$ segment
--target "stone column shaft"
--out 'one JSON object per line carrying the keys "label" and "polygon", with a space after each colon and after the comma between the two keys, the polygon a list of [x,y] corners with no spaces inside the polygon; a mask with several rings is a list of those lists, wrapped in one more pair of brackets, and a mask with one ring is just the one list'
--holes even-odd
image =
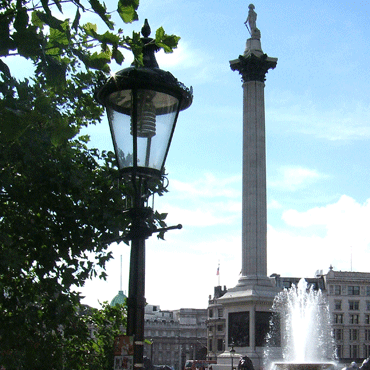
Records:
{"label": "stone column shaft", "polygon": [[248,81],[243,84],[243,193],[242,216],[242,276],[254,276],[267,277],[267,254],[266,256],[267,243],[266,239],[267,229],[266,188],[266,166],[265,143],[265,119],[264,96],[264,83],[260,81]]}
{"label": "stone column shaft", "polygon": [[231,69],[236,70],[241,74],[243,83],[243,177],[242,210],[242,274],[237,286],[271,285],[267,276],[267,217],[266,194],[266,168],[264,86],[265,76],[269,69],[276,67],[277,58],[271,58],[261,52],[260,40],[251,38],[247,40],[247,49],[244,55],[230,62]]}

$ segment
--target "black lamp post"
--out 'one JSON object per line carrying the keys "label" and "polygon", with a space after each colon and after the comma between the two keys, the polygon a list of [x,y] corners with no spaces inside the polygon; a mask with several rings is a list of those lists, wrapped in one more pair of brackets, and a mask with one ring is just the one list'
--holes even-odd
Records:
{"label": "black lamp post", "polygon": [[137,67],[132,66],[122,70],[113,75],[97,93],[96,98],[106,108],[118,166],[122,176],[125,180],[131,182],[133,191],[132,198],[132,203],[128,214],[131,219],[129,234],[125,236],[131,243],[128,307],[127,328],[127,335],[134,337],[134,367],[139,368],[143,367],[145,288],[145,241],[155,230],[151,226],[152,208],[145,206],[149,196],[148,186],[151,180],[160,181],[164,175],[164,166],[174,131],[179,112],[189,107],[193,100],[192,89],[187,88],[170,73],[159,69],[154,54],[158,49],[150,36],[150,28],[146,19],[141,31],[143,36],[143,66]]}
{"label": "black lamp post", "polygon": [[231,361],[231,370],[234,370],[233,362],[235,351],[234,347],[235,345],[233,341],[230,345],[231,347],[230,351]]}

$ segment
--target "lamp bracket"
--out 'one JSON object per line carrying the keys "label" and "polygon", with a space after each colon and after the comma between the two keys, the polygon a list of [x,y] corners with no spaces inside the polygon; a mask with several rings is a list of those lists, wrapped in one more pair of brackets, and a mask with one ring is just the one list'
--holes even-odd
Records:
{"label": "lamp bracket", "polygon": [[157,228],[151,233],[156,233],[164,231],[165,232],[170,230],[181,229],[182,229],[182,225],[180,224],[176,225],[163,228]]}
{"label": "lamp bracket", "polygon": [[130,229],[127,233],[116,238],[111,239],[105,242],[109,244],[115,242],[119,243],[119,242],[123,241],[126,243],[131,240],[139,238],[144,238],[146,239],[155,233],[159,233],[178,229],[182,229],[182,224],[162,228],[158,228],[153,225],[153,210],[149,207],[141,207],[139,208],[133,208],[125,212],[129,213],[129,217],[131,217],[132,221]]}

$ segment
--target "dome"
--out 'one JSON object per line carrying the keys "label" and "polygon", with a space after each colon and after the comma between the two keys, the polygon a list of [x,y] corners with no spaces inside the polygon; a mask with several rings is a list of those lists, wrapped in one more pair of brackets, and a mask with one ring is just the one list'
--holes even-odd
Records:
{"label": "dome", "polygon": [[114,307],[115,305],[120,304],[124,304],[127,298],[124,294],[122,290],[119,290],[118,294],[113,298],[110,304],[110,306]]}

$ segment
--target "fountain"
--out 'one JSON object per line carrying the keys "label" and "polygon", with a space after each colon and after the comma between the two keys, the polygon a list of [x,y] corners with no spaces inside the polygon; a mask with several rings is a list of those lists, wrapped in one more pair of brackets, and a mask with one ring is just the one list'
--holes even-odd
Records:
{"label": "fountain", "polygon": [[[305,280],[301,279],[296,287],[294,284],[290,289],[286,289],[277,295],[274,301],[273,307],[273,311],[276,312],[272,320],[270,333],[267,340],[268,344],[265,355],[266,359],[266,365],[273,370],[329,370],[335,368],[334,357],[335,359],[334,342],[331,332],[330,317],[328,302],[320,290],[316,291],[311,287],[310,289]],[[280,342],[282,350],[282,361],[275,361],[271,359],[274,345]],[[276,337],[278,331],[279,338]]]}

